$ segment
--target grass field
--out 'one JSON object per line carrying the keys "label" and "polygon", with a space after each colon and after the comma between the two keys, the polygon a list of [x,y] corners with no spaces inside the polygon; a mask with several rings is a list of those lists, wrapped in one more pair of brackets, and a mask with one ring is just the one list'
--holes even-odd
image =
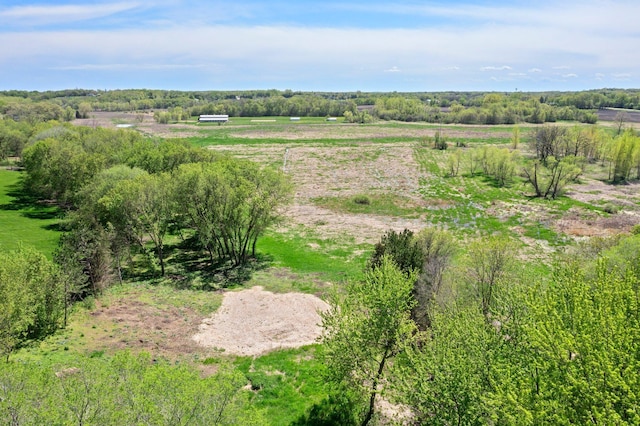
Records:
{"label": "grass field", "polygon": [[21,193],[21,172],[8,170],[0,169],[0,250],[4,251],[16,249],[20,244],[30,245],[36,248],[50,258],[58,243],[59,233],[56,229],[61,217],[61,212],[57,207],[40,204]]}
{"label": "grass field", "polygon": [[[234,118],[226,125],[188,123],[160,126],[158,137],[181,137],[198,146],[257,161],[267,167],[284,168],[296,187],[292,203],[283,212],[285,219],[257,241],[258,259],[242,278],[214,276],[202,264],[188,265],[170,250],[181,242],[175,235],[167,239],[167,277],[125,282],[108,289],[104,296],[75,305],[68,327],[40,344],[23,349],[14,357],[25,360],[52,359],[68,362],[83,356],[110,356],[120,350],[145,351],[176,363],[192,363],[208,374],[224,363],[230,363],[247,378],[252,404],[263,410],[273,425],[290,425],[327,396],[327,385],[323,381],[319,346],[313,345],[290,350],[280,350],[254,357],[237,356],[212,348],[197,347],[191,339],[203,319],[217,311],[226,292],[256,286],[275,293],[302,292],[324,297],[331,288],[359,278],[376,241],[389,229],[400,231],[406,227],[416,231],[431,225],[451,231],[458,245],[457,258],[464,258],[469,242],[486,235],[499,234],[515,240],[519,258],[530,260],[522,265],[521,274],[542,278],[549,276],[554,253],[582,238],[624,232],[630,227],[621,219],[637,217],[640,210],[640,194],[638,183],[614,187],[599,180],[603,171],[592,165],[587,178],[574,186],[568,195],[552,201],[532,198],[530,190],[518,174],[504,188],[480,174],[472,176],[463,164],[457,176],[447,176],[447,161],[456,149],[463,153],[482,145],[508,146],[513,126],[443,126],[421,123],[377,123],[365,126],[326,121],[322,118],[303,118],[292,123],[288,117]],[[20,196],[20,173],[0,169],[0,251],[15,248],[21,242],[32,245],[50,256],[57,245],[59,210]],[[442,131],[451,147],[445,151],[432,150],[430,142],[436,131]],[[521,126],[521,150],[526,155],[526,142],[535,126]],[[605,212],[608,204],[621,211],[617,215]],[[465,269],[459,269],[451,280],[462,277]],[[454,148],[455,142],[465,142],[468,148]]]}

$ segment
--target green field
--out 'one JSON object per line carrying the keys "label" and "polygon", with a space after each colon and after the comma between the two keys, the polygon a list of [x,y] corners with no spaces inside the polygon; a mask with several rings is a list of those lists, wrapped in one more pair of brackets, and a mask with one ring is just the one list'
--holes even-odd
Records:
{"label": "green field", "polygon": [[21,193],[21,184],[22,172],[0,169],[0,250],[5,251],[16,249],[20,244],[33,246],[50,258],[58,244],[59,234],[57,229],[61,216],[60,208],[43,204]]}
{"label": "green field", "polygon": [[[43,340],[30,343],[11,355],[12,360],[36,366],[44,360],[62,370],[93,359],[106,365],[126,352],[150,354],[156,364],[193,367],[204,377],[229,366],[244,381],[236,388],[247,402],[243,410],[256,409],[273,425],[303,424],[312,407],[322,407],[332,391],[324,375],[323,346],[316,344],[247,356],[217,347],[199,348],[190,338],[223,303],[224,294],[257,286],[274,293],[305,293],[327,298],[331,291],[343,292],[346,282],[359,282],[376,243],[386,230],[412,226],[416,232],[429,227],[447,231],[456,248],[444,277],[443,306],[474,299],[470,253],[474,244],[495,236],[513,243],[515,266],[508,285],[547,283],[552,274],[558,253],[576,247],[580,237],[627,231],[631,226],[606,209],[625,208],[637,213],[640,197],[623,186],[597,187],[606,167],[596,163],[585,166],[585,180],[571,183],[578,190],[554,200],[534,198],[528,183],[521,177],[522,162],[517,164],[506,184],[477,170],[469,171],[470,153],[484,146],[508,147],[513,126],[443,126],[421,123],[380,122],[368,125],[354,125],[308,117],[292,123],[288,117],[240,117],[224,125],[186,122],[189,143],[259,162],[265,167],[281,168],[286,145],[291,151],[286,170],[296,188],[292,209],[285,211],[283,220],[267,230],[256,243],[256,257],[244,269],[219,267],[189,241],[194,231],[168,233],[165,243],[166,275],[161,277],[139,250],[124,261],[125,281],[115,283],[95,298],[91,296],[73,306],[67,327]],[[58,228],[63,213],[59,208],[23,195],[20,172],[0,169],[0,252],[14,249],[21,244],[32,245],[51,258],[60,235]],[[517,161],[530,154],[527,144],[536,128],[527,124],[522,131]],[[449,145],[446,150],[433,149],[433,134],[441,130]],[[449,173],[449,163],[456,154],[461,157],[459,173]],[[168,124],[163,135],[186,130]],[[249,307],[243,313],[245,321],[257,315]],[[186,375],[196,385],[201,379]]]}

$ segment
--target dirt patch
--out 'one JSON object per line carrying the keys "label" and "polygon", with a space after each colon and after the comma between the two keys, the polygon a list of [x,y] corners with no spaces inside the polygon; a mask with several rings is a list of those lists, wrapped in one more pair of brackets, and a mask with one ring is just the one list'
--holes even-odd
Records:
{"label": "dirt patch", "polygon": [[[249,126],[235,126],[236,131],[232,131],[231,136],[238,138],[256,139],[273,138],[288,140],[312,140],[323,139],[344,140],[351,139],[374,140],[384,138],[396,137],[421,139],[434,136],[439,130],[448,138],[476,138],[480,139],[501,138],[508,140],[511,136],[511,131],[506,129],[502,132],[487,132],[470,126],[461,130],[459,124],[455,130],[446,125],[439,129],[430,124],[426,125],[421,123],[402,123],[402,127],[397,128],[388,126],[388,122],[380,125],[370,125],[366,126],[345,124],[335,125],[316,125],[275,126],[271,129],[267,128],[256,129]],[[234,129],[234,126],[227,126],[227,129]]]}
{"label": "dirt patch", "polygon": [[[365,243],[376,243],[383,234],[389,230],[400,232],[406,228],[416,232],[428,225],[421,219],[407,219],[395,217],[378,215],[337,213],[333,211],[309,204],[295,204],[288,209],[286,213],[291,223],[315,228],[324,238],[338,238],[347,235],[353,238],[354,242],[358,244]],[[283,232],[288,228],[282,227]]]}
{"label": "dirt patch", "polygon": [[275,349],[297,347],[314,343],[321,333],[319,312],[328,309],[328,305],[320,299],[312,295],[299,293],[275,294],[264,290],[259,285],[247,290],[226,293],[221,306],[213,316],[203,321],[193,339],[196,343],[205,347],[224,350],[225,353],[249,356],[256,356]]}
{"label": "dirt patch", "polygon": [[314,205],[313,198],[320,197],[345,196],[392,193],[420,205],[425,203],[418,191],[421,177],[426,177],[413,157],[414,143],[379,143],[361,142],[348,146],[308,146],[259,145],[211,146],[213,150],[225,152],[265,164],[272,164],[283,167],[286,154],[285,172],[291,176],[296,188],[294,201],[285,213],[289,220],[284,229],[292,225],[302,225],[317,229],[323,237],[331,238],[348,235],[358,243],[375,243],[388,228],[400,231],[406,228],[416,231],[427,225],[421,219],[407,219],[378,215],[352,214],[340,214]]}
{"label": "dirt patch", "polygon": [[95,337],[95,349],[119,350],[124,349],[143,350],[158,356],[174,359],[188,354],[203,353],[202,348],[197,345],[189,337],[196,333],[203,316],[186,307],[179,308],[171,306],[158,307],[136,300],[123,299],[115,301],[107,306],[97,303],[96,309],[91,313],[89,322],[93,324]]}
{"label": "dirt patch", "polygon": [[170,138],[184,138],[198,135],[198,130],[194,125],[181,123],[175,124],[160,124],[155,121],[153,112],[117,112],[97,111],[91,113],[89,118],[73,120],[72,124],[80,126],[112,128],[117,128],[123,126],[127,126],[149,136],[156,136]]}

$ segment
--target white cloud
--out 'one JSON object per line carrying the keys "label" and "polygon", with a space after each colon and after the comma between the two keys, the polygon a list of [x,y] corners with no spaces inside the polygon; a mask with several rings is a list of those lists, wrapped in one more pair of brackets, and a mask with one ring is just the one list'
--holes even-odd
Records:
{"label": "white cloud", "polygon": [[94,70],[101,71],[111,71],[134,70],[172,70],[200,68],[204,68],[206,66],[202,64],[158,64],[114,63],[112,64],[82,64],[74,65],[49,67],[50,70],[69,71],[90,71]]}
{"label": "white cloud", "polygon": [[613,77],[617,79],[629,79],[632,75],[629,73],[613,73],[612,76]]}
{"label": "white cloud", "polygon": [[508,70],[512,70],[512,67],[505,65],[499,67],[495,66],[484,66],[479,69],[482,71],[490,71],[495,70],[499,71]]}
{"label": "white cloud", "polygon": [[[297,81],[305,81],[312,89],[323,81],[341,81],[364,82],[372,88],[381,81],[391,82],[385,87],[395,91],[396,84],[413,84],[414,90],[422,90],[426,85],[447,85],[446,89],[491,88],[488,77],[495,73],[504,76],[505,88],[508,81],[526,80],[545,88],[558,81],[557,89],[563,89],[561,75],[593,76],[597,73],[609,76],[621,70],[640,69],[640,56],[636,53],[640,40],[637,35],[622,35],[607,30],[594,34],[590,29],[567,28],[561,25],[539,28],[533,25],[514,25],[497,20],[494,24],[444,27],[433,26],[408,29],[388,29],[338,28],[285,25],[256,26],[220,25],[173,25],[108,30],[42,31],[0,31],[0,85],[15,85],[14,81],[32,81],[36,75],[42,81],[65,74],[74,86],[84,86],[81,79],[88,75],[108,76],[106,70],[121,71],[121,79],[127,69],[149,70],[144,76],[165,72],[165,80],[183,84],[185,73],[202,71],[191,84],[207,87],[222,81],[237,88],[247,87],[247,80],[254,87],[296,87]],[[552,67],[557,74],[555,79],[541,79]],[[0,24],[7,19],[6,12],[13,8],[0,12]],[[529,78],[522,78],[520,70],[528,70]],[[77,18],[93,14],[76,12]],[[632,75],[629,85],[639,85]],[[222,41],[211,48],[209,41]],[[121,10],[115,7],[101,12]],[[122,7],[125,3],[110,3]],[[27,78],[26,70],[33,74]]]}
{"label": "white cloud", "polygon": [[573,73],[569,73],[567,74],[563,74],[562,77],[565,78],[577,78],[578,76],[577,74]]}
{"label": "white cloud", "polygon": [[30,25],[40,25],[56,23],[66,23],[99,18],[130,10],[137,8],[140,4],[133,2],[120,2],[116,3],[107,3],[88,5],[84,4],[54,5],[41,5],[19,6],[0,10],[0,22],[11,24],[22,23]]}
{"label": "white cloud", "polygon": [[526,73],[516,72],[511,72],[513,73],[508,73],[508,75],[514,77],[518,77],[527,76],[527,74]]}

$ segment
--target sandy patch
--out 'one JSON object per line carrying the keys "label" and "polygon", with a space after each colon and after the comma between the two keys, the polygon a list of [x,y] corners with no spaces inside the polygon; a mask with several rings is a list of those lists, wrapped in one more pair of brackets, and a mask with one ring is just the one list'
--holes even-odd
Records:
{"label": "sandy patch", "polygon": [[287,209],[286,214],[292,223],[312,227],[321,233],[325,238],[339,238],[347,235],[353,238],[354,242],[358,244],[365,243],[375,244],[382,235],[389,230],[400,232],[407,228],[416,233],[427,226],[424,219],[410,219],[379,215],[338,213],[309,204],[294,204]]}
{"label": "sandy patch", "polygon": [[319,312],[330,308],[325,302],[313,295],[298,293],[277,294],[263,290],[259,285],[243,291],[226,293],[221,306],[215,314],[202,322],[197,333],[193,336],[193,340],[204,347],[223,349],[226,353],[249,356],[256,356],[272,350],[283,348],[293,348],[315,343],[322,330]]}

